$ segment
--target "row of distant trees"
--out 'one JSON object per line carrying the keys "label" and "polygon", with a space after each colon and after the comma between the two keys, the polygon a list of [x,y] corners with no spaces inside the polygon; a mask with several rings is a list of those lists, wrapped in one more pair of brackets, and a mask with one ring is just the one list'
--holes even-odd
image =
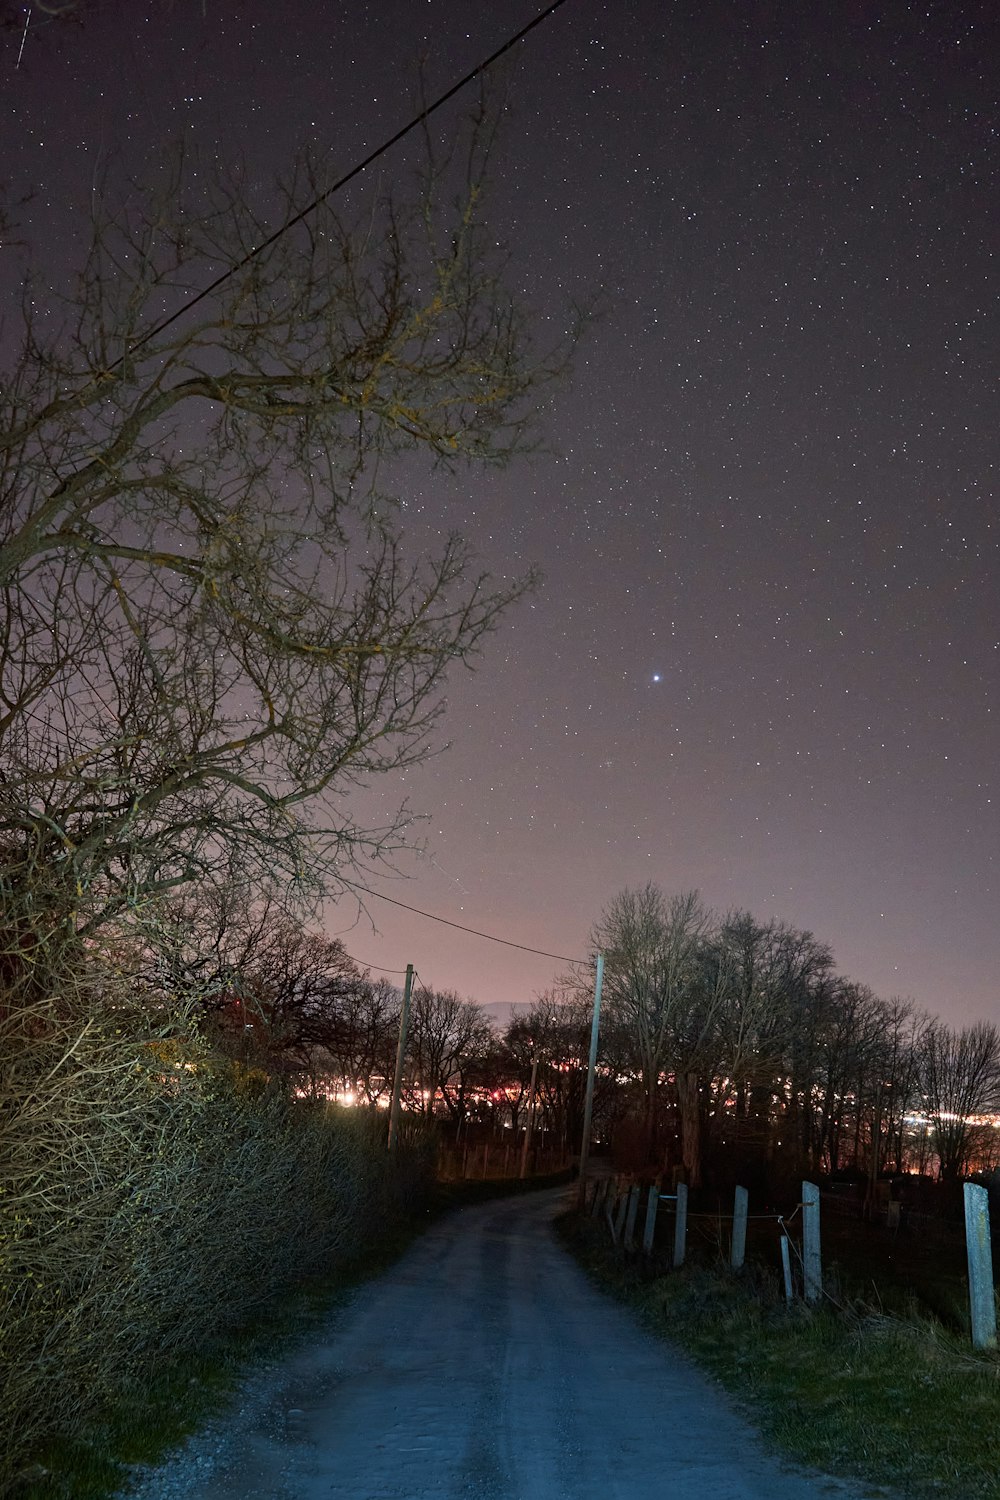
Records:
{"label": "row of distant trees", "polygon": [[[143,979],[152,995],[195,994],[199,1034],[218,1053],[229,1057],[259,1082],[281,1079],[298,1095],[378,1107],[390,1102],[402,1011],[402,990],[387,978],[374,976],[351,958],[341,940],[310,931],[266,902],[238,913],[214,911],[203,901],[179,906],[161,928],[161,940]],[[537,1057],[535,1107],[543,1111],[544,1125],[568,1139],[582,1119],[583,1075],[589,1032],[589,1004],[543,997],[501,1031],[478,1003],[418,980],[411,991],[401,1102],[407,1111],[454,1126],[487,1125],[498,1130],[520,1127],[529,1108],[529,1079]]]}
{"label": "row of distant trees", "polygon": [[[605,971],[595,1117],[599,1134],[616,1140],[635,1166],[682,1169],[691,1184],[736,1170],[853,1172],[874,1182],[881,1174],[933,1170],[949,1180],[996,1159],[1000,1136],[988,1117],[1000,1107],[1000,1032],[988,1022],[956,1030],[900,999],[885,1000],[837,972],[830,949],[809,933],[741,911],[717,918],[691,893],[667,899],[654,884],[616,895],[592,929],[592,948],[604,955]],[[400,1020],[400,990],[356,966],[341,944],[259,913],[217,945],[213,971],[203,975],[205,1023],[219,1044],[264,1071],[290,1077],[299,1091],[384,1105],[391,1088]],[[498,1030],[475,1002],[417,983],[413,995],[402,1093],[405,1108],[451,1125],[518,1130],[532,1105],[550,1139],[576,1145],[581,1125],[594,976],[581,971]],[[205,958],[204,937],[190,947]],[[178,943],[178,974],[187,962]],[[533,1067],[537,1090],[528,1098]]]}
{"label": "row of distant trees", "polygon": [[829,946],[779,920],[761,922],[745,911],[717,918],[691,893],[668,898],[653,884],[615,896],[592,931],[592,946],[606,955],[606,1046],[638,1097],[643,1155],[653,1160],[663,1143],[693,1183],[735,1159],[820,1171],[864,1173],[872,1181],[882,1173],[933,1168],[944,1178],[955,1179],[972,1166],[994,1164],[1000,1135],[987,1117],[1000,1108],[1000,1031],[990,1022],[955,1030],[902,998],[881,999],[868,988],[837,973]]}

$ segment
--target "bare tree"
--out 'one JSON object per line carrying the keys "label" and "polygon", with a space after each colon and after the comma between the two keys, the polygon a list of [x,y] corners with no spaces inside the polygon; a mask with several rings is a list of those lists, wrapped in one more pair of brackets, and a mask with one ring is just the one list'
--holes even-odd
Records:
{"label": "bare tree", "polygon": [[314,1091],[331,1072],[331,1058],[339,1054],[345,1039],[345,1014],[350,996],[363,980],[360,969],[348,955],[342,941],[308,931],[287,918],[269,931],[240,977],[230,1008],[240,1028],[259,1031],[258,1049],[264,1053],[271,1067],[299,1074]]}
{"label": "bare tree", "polygon": [[443,1102],[449,1117],[460,1122],[466,1113],[468,1084],[477,1064],[495,1041],[495,1032],[485,1012],[472,1001],[463,1001],[454,991],[440,992],[421,985],[414,991],[410,1019],[408,1050],[411,1073],[410,1097],[413,1105],[427,1116],[433,1116],[438,1098]]}
{"label": "bare tree", "polygon": [[883,1160],[897,1175],[906,1169],[905,1159],[907,1130],[907,1116],[917,1108],[920,1100],[921,1067],[924,1047],[924,1036],[931,1022],[927,1014],[917,1009],[912,1002],[897,996],[884,1003],[885,1028],[881,1044],[881,1073],[885,1083],[885,1140]]}
{"label": "bare tree", "polygon": [[710,920],[696,893],[687,893],[668,900],[652,882],[641,889],[625,889],[610,902],[590,933],[590,947],[605,956],[605,1008],[609,1023],[618,1028],[641,1082],[644,1101],[643,1129],[648,1150],[652,1146],[658,1088],[665,1070],[673,1071],[683,1127],[685,1160],[696,1181],[700,1170],[697,1118],[698,1073],[706,1030],[701,946]]}
{"label": "bare tree", "polygon": [[736,911],[724,917],[708,957],[719,967],[724,1002],[717,1010],[720,1055],[729,1078],[727,1088],[735,1104],[738,1121],[753,1117],[762,1091],[765,1119],[775,1076],[780,1070],[787,1044],[788,1009],[785,998],[792,932],[783,924],[773,920],[762,924],[747,911]]}
{"label": "bare tree", "polygon": [[399,990],[385,978],[374,979],[366,972],[359,981],[348,986],[339,1003],[340,1022],[336,1043],[328,1048],[330,1059],[336,1070],[335,1077],[343,1093],[355,1091],[358,1101],[372,1105],[388,1100],[391,1090],[400,1019],[401,997]]}
{"label": "bare tree", "polygon": [[1000,1107],[1000,1030],[992,1023],[982,1022],[956,1031],[940,1021],[928,1026],[923,1041],[923,1086],[942,1180],[956,1181],[967,1171],[983,1131],[982,1117]]}
{"label": "bare tree", "polygon": [[[325,202],[272,242],[244,184],[219,187],[200,213],[190,208],[179,168],[154,202],[128,197],[99,224],[78,285],[57,313],[25,287],[21,352],[0,386],[0,642],[4,665],[0,710],[0,874],[5,902],[39,942],[51,935],[49,917],[38,918],[40,892],[62,931],[92,938],[109,919],[136,919],[162,893],[239,878],[243,886],[348,884],[358,855],[387,856],[406,833],[404,816],[372,830],[358,827],[342,794],[369,776],[417,762],[430,747],[447,669],[473,661],[483,638],[523,584],[489,585],[455,536],[432,558],[404,555],[399,507],[380,491],[380,478],[399,455],[423,453],[436,466],[502,463],[527,445],[537,388],[551,368],[530,358],[524,324],[502,287],[502,269],[477,220],[487,128],[475,121],[462,203],[449,218],[428,191],[409,211],[388,200],[369,204],[363,227],[344,225]],[[300,163],[276,208],[285,222],[322,194],[326,181],[313,165]],[[157,321],[229,266],[234,268],[207,298],[177,322]],[[448,174],[430,174],[435,192]]]}

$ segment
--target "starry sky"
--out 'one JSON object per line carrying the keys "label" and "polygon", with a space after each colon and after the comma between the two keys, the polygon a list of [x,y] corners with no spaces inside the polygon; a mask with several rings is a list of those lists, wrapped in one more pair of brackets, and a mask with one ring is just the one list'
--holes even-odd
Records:
{"label": "starry sky", "polygon": [[[511,577],[539,564],[545,580],[490,640],[477,674],[452,679],[441,756],[359,798],[359,817],[383,816],[403,797],[426,814],[426,849],[378,887],[396,900],[554,955],[582,956],[599,910],[621,887],[656,880],[668,894],[697,887],[710,906],[781,918],[831,943],[840,971],[959,1023],[997,1016],[1000,964],[997,863],[998,540],[996,383],[1000,12],[993,1],[922,4],[873,0],[569,0],[513,53],[509,106],[491,188],[490,222],[514,250],[511,275],[545,339],[566,324],[568,305],[601,289],[603,309],[547,419],[552,452],[499,474],[442,476],[409,464],[396,477],[411,547],[427,547],[458,526],[493,573]],[[9,191],[34,194],[19,216],[44,281],[65,276],[101,166],[115,155],[137,168],[185,132],[205,164],[244,158],[261,185],[306,141],[327,150],[344,170],[410,118],[420,59],[433,97],[523,26],[540,7],[520,0],[88,0],[74,20],[50,21],[3,0],[0,45],[2,160]],[[496,1006],[531,999],[567,965],[468,936],[372,897],[368,917],[341,905],[328,921],[359,960],[397,971],[412,960],[424,980]],[[444,137],[463,108],[458,100],[434,119]],[[378,164],[383,175],[405,170],[404,147]]]}

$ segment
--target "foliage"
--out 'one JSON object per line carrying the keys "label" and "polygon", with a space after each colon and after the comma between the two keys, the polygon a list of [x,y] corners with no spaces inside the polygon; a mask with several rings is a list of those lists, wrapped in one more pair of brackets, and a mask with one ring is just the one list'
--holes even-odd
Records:
{"label": "foliage", "polygon": [[0,1487],[7,1484],[40,1439],[54,1432],[70,1435],[127,1382],[138,1380],[150,1359],[202,1348],[220,1330],[246,1320],[251,1309],[265,1307],[290,1279],[331,1265],[385,1226],[420,1188],[431,1166],[417,1142],[403,1150],[394,1168],[387,1162],[382,1119],[294,1100],[264,1075],[212,1056],[182,1010],[138,993],[130,977],[104,968],[88,954],[75,971],[64,968],[59,989],[6,1003],[0,1017],[0,1076],[5,1104],[0,1120],[0,1409],[4,1440]]}

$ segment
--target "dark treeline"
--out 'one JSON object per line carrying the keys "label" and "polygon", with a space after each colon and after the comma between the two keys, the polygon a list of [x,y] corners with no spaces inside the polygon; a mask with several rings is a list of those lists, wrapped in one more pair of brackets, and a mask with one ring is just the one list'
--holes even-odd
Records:
{"label": "dark treeline", "polygon": [[956,1030],[901,998],[880,999],[870,988],[838,974],[830,948],[807,932],[739,910],[718,918],[691,893],[668,899],[655,885],[622,892],[611,901],[592,931],[592,947],[606,959],[604,1057],[624,1082],[640,1160],[681,1167],[690,1183],[730,1179],[737,1163],[745,1179],[756,1163],[766,1178],[851,1171],[874,1182],[880,1174],[932,1171],[948,1180],[996,1162],[998,1133],[986,1117],[1000,1105],[1000,1032],[989,1022]]}
{"label": "dark treeline", "polygon": [[[830,948],[808,932],[739,911],[716,917],[691,893],[668,899],[654,884],[616,895],[592,929],[590,946],[605,957],[604,997],[595,1110],[596,1130],[632,1168],[683,1172],[690,1185],[727,1182],[735,1170],[770,1181],[807,1173],[850,1173],[873,1182],[886,1173],[920,1172],[955,1181],[971,1169],[993,1167],[1000,1152],[1000,1135],[989,1116],[1000,1107],[1000,1032],[989,1022],[956,1030],[898,997],[884,999],[837,972]],[[298,1091],[376,1105],[389,1100],[399,1023],[400,991],[353,965],[340,942],[261,922],[255,944],[244,950],[243,984],[205,1000],[217,1041],[247,1063],[293,1077]],[[419,984],[415,987],[403,1090],[404,1107],[459,1131],[480,1128],[498,1138],[525,1125],[533,1065],[538,1128],[552,1144],[579,1145],[594,974],[581,972],[537,1000],[499,1032],[475,1003]]]}

